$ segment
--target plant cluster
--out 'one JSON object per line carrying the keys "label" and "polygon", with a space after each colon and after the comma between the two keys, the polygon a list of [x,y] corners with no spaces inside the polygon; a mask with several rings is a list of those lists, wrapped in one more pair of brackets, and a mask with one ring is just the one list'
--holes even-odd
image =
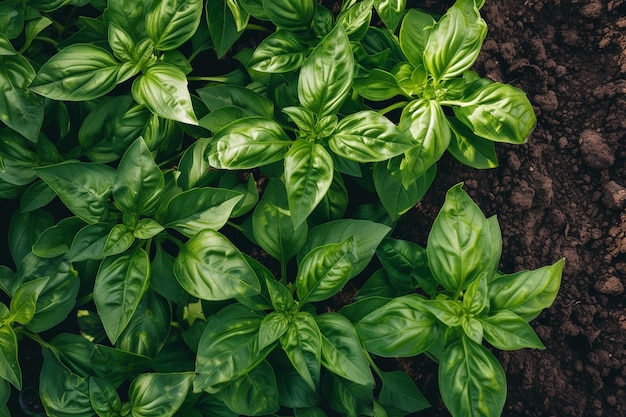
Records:
{"label": "plant cluster", "polygon": [[[513,86],[482,78],[472,70],[488,28],[479,11],[484,1],[457,0],[442,17],[407,7],[405,0],[344,0],[335,11],[314,0],[4,0],[0,2],[0,198],[15,200],[8,236],[9,256],[0,268],[0,287],[6,296],[0,310],[0,416],[23,388],[19,341],[32,338],[43,349],[38,391],[44,414],[51,416],[284,416],[313,417],[329,415],[402,417],[430,406],[408,374],[381,365],[380,358],[427,355],[439,364],[439,387],[444,402],[453,416],[500,416],[506,397],[506,375],[490,349],[544,348],[528,322],[553,303],[559,288],[563,263],[508,275],[498,271],[502,242],[497,219],[485,217],[459,184],[450,189],[428,236],[427,247],[391,237],[399,218],[422,198],[434,180],[437,162],[446,151],[464,164],[481,169],[497,166],[494,142],[523,143],[535,124],[535,114],[525,94]],[[362,284],[351,302],[336,307],[333,298],[355,277]]]}

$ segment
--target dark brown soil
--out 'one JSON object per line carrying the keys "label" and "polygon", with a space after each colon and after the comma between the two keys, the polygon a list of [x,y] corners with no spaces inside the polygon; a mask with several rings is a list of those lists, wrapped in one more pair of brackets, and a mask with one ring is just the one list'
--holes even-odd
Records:
{"label": "dark brown soil", "polygon": [[[626,415],[626,236],[626,35],[626,0],[487,0],[482,12],[489,25],[489,35],[476,68],[482,75],[520,87],[529,95],[538,116],[538,124],[527,144],[520,146],[498,145],[500,168],[487,171],[477,171],[463,167],[449,158],[442,159],[436,185],[410,215],[406,224],[414,226],[410,239],[423,241],[447,188],[460,181],[487,215],[497,215],[502,229],[504,244],[501,268],[506,273],[552,264],[562,257],[566,259],[561,291],[554,305],[532,323],[548,349],[496,353],[508,376],[508,397],[503,417],[527,416],[620,417]],[[409,364],[422,385],[437,387],[429,364],[417,361]],[[423,415],[448,416],[433,394],[434,407]]]}

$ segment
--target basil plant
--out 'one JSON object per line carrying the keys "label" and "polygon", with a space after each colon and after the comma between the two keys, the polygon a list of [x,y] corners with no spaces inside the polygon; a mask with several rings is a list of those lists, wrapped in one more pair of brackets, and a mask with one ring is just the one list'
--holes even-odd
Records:
{"label": "basil plant", "polygon": [[406,1],[346,0],[337,5],[311,0],[0,0],[0,197],[7,208],[6,240],[0,268],[0,417],[15,414],[62,416],[264,416],[407,416],[430,406],[410,376],[380,358],[426,354],[438,362],[441,396],[454,417],[472,415],[499,416],[507,389],[502,369],[484,341],[496,349],[543,348],[528,322],[551,304],[558,290],[562,263],[509,275],[498,272],[501,242],[496,218],[486,219],[459,185],[452,188],[429,236],[427,247],[392,238],[397,220],[422,198],[435,178],[436,164],[446,150],[464,164],[480,169],[497,166],[494,142],[523,143],[536,122],[526,94],[510,85],[490,81],[471,71],[488,30],[480,14],[481,0],[459,0],[440,18],[406,6]]}

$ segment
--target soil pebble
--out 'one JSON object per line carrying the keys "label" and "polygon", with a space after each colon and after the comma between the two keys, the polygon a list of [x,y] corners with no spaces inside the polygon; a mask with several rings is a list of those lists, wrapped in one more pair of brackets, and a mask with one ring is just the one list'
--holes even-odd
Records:
{"label": "soil pebble", "polygon": [[603,193],[602,202],[604,206],[610,209],[623,209],[626,205],[626,188],[625,188],[614,181],[610,181],[603,185]]}
{"label": "soil pebble", "polygon": [[603,294],[610,295],[621,295],[624,291],[624,287],[622,283],[618,278],[613,276],[614,277],[610,277],[605,281],[598,281],[594,284],[594,288],[599,292]]}
{"label": "soil pebble", "polygon": [[595,131],[587,129],[580,134],[579,141],[584,163],[590,168],[599,169],[607,168],[613,165],[615,161],[615,156],[601,134]]}

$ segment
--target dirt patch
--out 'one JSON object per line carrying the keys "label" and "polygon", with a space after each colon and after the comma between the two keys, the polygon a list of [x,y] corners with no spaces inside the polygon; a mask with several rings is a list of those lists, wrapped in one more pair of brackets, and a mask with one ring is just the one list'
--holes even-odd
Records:
{"label": "dirt patch", "polygon": [[[448,187],[460,181],[487,215],[497,215],[501,225],[504,241],[501,269],[509,273],[524,269],[533,269],[566,258],[561,291],[554,305],[532,323],[548,349],[497,353],[507,373],[509,394],[503,417],[525,416],[620,417],[626,415],[626,214],[626,16],[626,1],[572,0],[513,0],[502,2],[488,0],[482,12],[489,25],[489,35],[476,68],[484,76],[521,87],[529,95],[538,116],[538,124],[527,144],[520,146],[498,145],[500,168],[488,171],[465,169],[449,157],[442,160],[436,185],[405,221],[412,231],[408,238],[424,242],[435,212]],[[412,363],[412,372],[424,384],[437,386],[427,363]],[[437,403],[426,415],[450,415]]]}

